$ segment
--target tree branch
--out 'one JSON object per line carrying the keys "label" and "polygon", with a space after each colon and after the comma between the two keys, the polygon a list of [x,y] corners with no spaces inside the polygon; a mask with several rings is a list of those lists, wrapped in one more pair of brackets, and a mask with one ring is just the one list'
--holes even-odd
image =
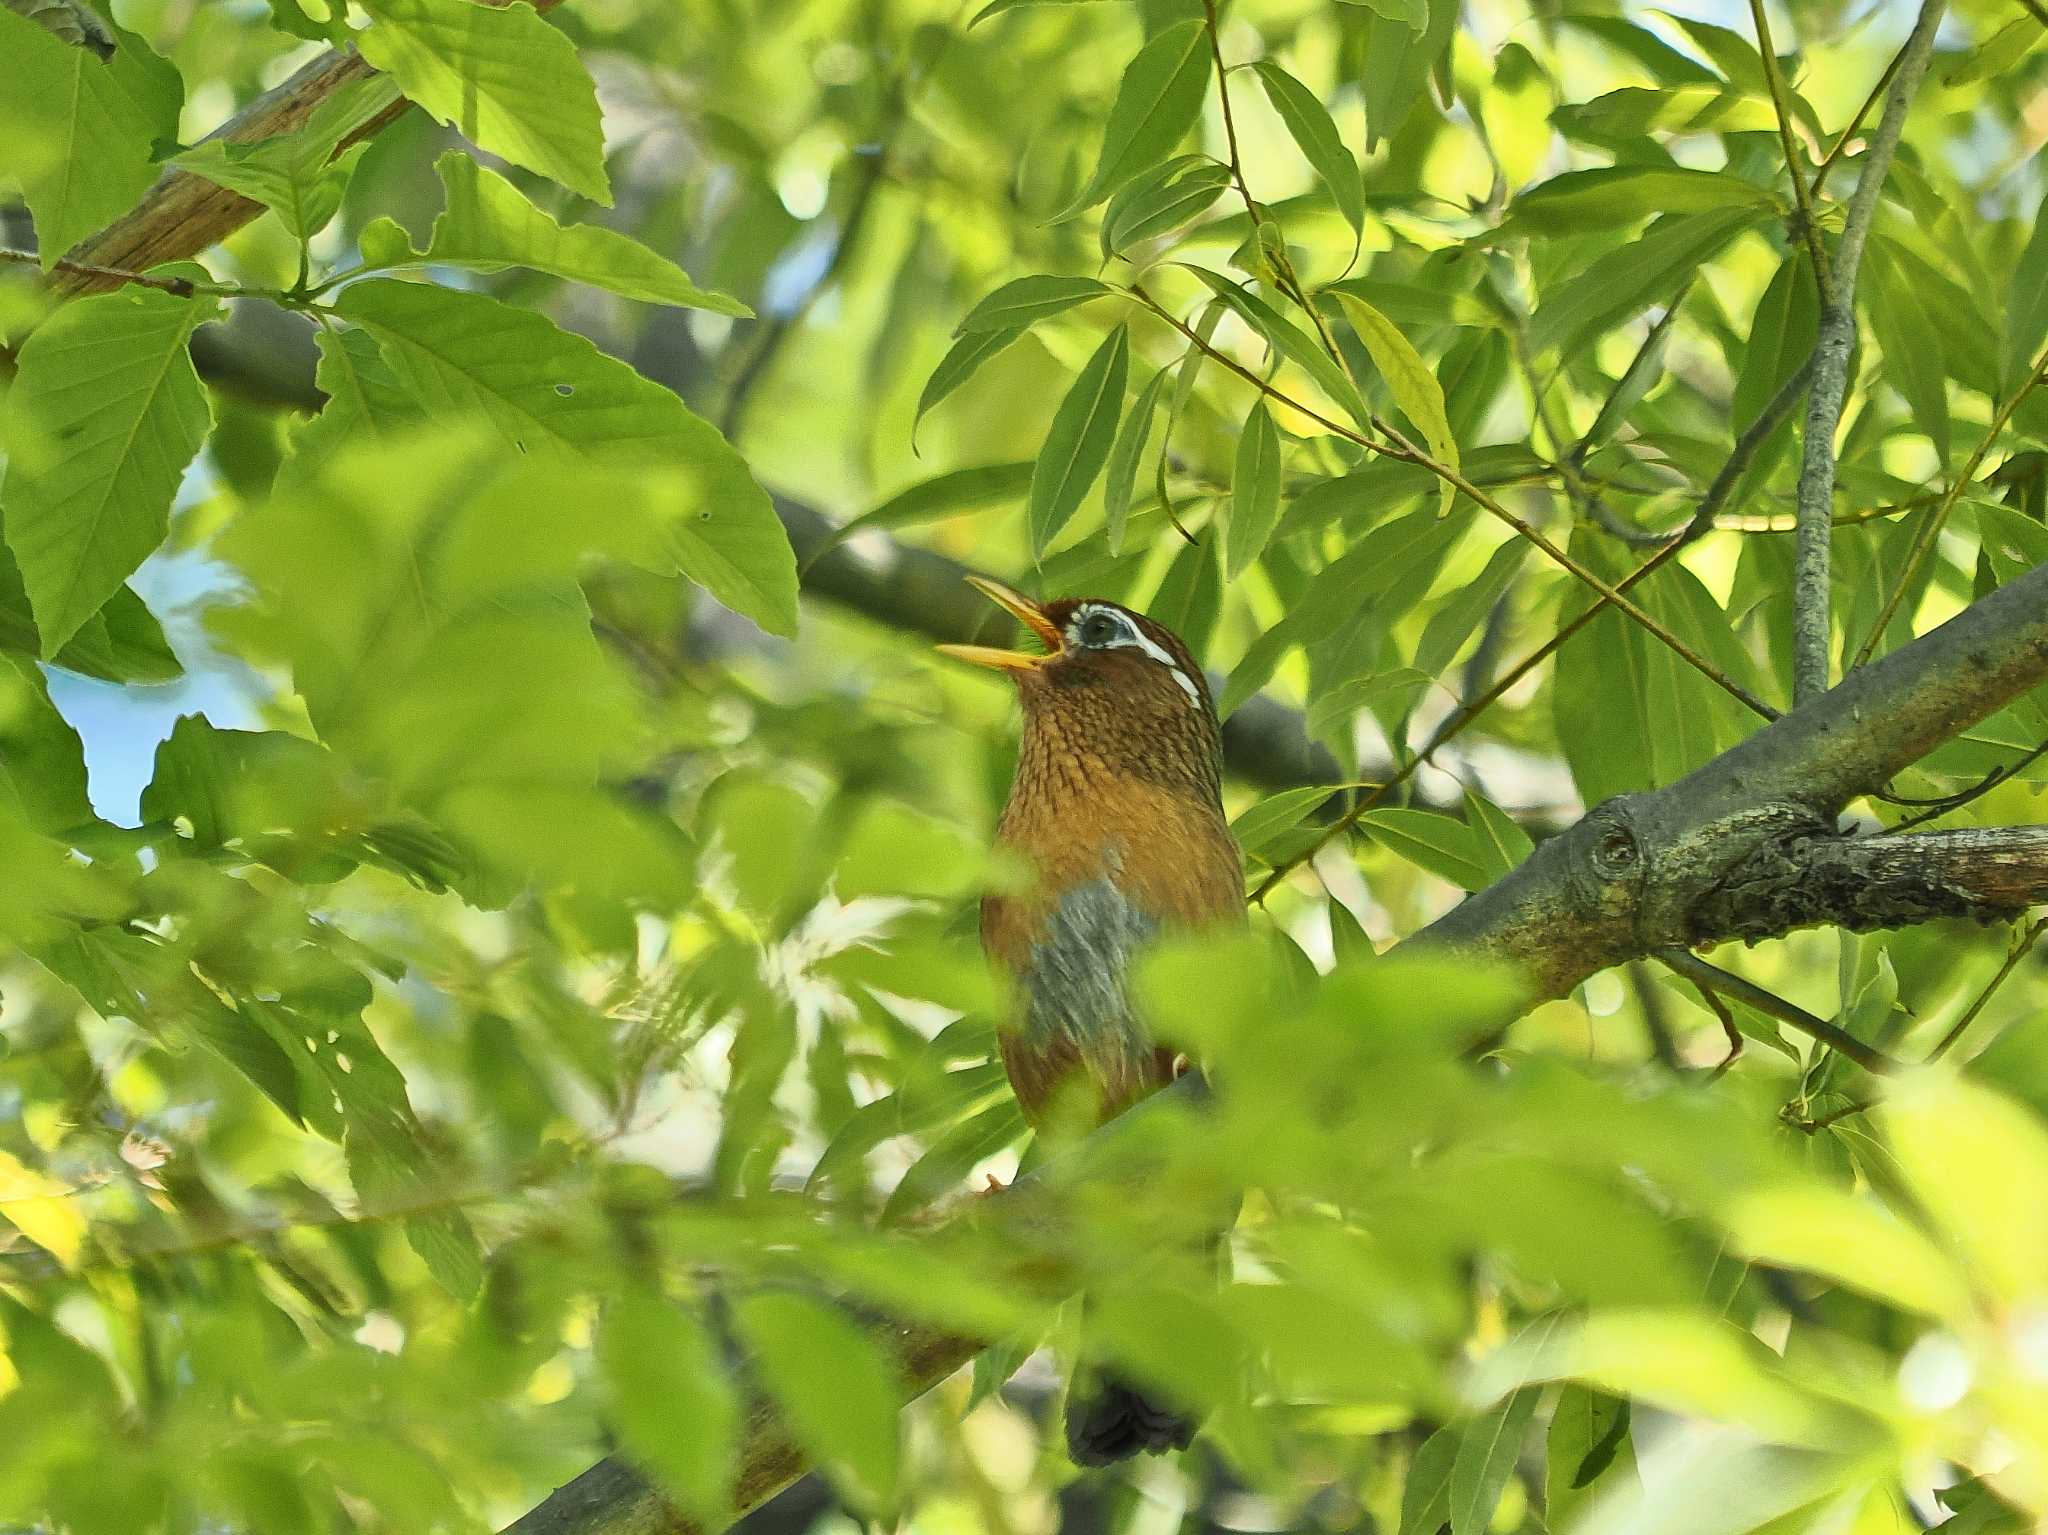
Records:
{"label": "tree branch", "polygon": [[1797,495],[1797,548],[1794,579],[1794,658],[1795,702],[1802,703],[1826,691],[1830,678],[1831,626],[1831,535],[1836,466],[1834,444],[1848,384],[1848,363],[1856,340],[1855,295],[1863,249],[1913,95],[1927,66],[1946,0],[1925,0],[1891,82],[1882,116],[1866,154],[1824,297],[1813,356],[1813,375]]}
{"label": "tree branch", "polygon": [[[1714,895],[1756,858],[1769,858],[1807,839],[1833,840],[1836,816],[1853,798],[1876,789],[1926,753],[2048,679],[2048,564],[2008,583],[1944,625],[1880,659],[1667,788],[1612,800],[1537,850],[1511,874],[1439,919],[1419,937],[1462,945],[1522,969],[1534,998],[1560,995],[1593,973],[1656,948],[1762,934],[1714,929]],[[1954,848],[1914,838],[1914,845]]]}
{"label": "tree branch", "polygon": [[[247,225],[263,212],[263,206],[191,172],[173,169],[164,174],[131,212],[65,254],[77,266],[139,271],[167,262],[192,258]],[[375,80],[388,97],[382,106],[337,146],[337,153],[379,132],[411,105],[353,49],[330,49],[248,104],[206,138],[246,143],[294,131],[327,99],[350,86]],[[75,270],[66,272],[54,286],[61,293],[74,294],[109,290],[120,285],[117,279]],[[530,0],[537,10],[548,11],[562,0]],[[510,0],[483,0],[500,6]]]}

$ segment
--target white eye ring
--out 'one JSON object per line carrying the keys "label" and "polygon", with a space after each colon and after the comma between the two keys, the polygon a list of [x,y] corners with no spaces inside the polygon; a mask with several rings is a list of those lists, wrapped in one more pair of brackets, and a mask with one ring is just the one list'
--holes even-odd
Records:
{"label": "white eye ring", "polygon": [[1124,615],[1104,607],[1089,607],[1078,610],[1069,624],[1068,635],[1073,643],[1088,648],[1111,648],[1136,644],[1140,638]]}

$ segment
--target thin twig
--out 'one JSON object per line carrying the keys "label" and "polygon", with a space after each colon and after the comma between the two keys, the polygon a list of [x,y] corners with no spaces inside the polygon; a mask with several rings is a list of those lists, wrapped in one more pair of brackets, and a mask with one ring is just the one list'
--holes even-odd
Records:
{"label": "thin twig", "polygon": [[1721,1028],[1728,1048],[1723,1058],[1713,1069],[1712,1075],[1717,1078],[1731,1069],[1744,1053],[1745,1040],[1730,1009],[1717,993],[1694,982],[1695,990],[1708,1010],[1714,1014]]}
{"label": "thin twig", "polygon": [[1750,8],[1765,76],[1772,101],[1786,167],[1798,209],[1799,231],[1812,261],[1818,294],[1823,309],[1833,301],[1830,269],[1815,212],[1815,205],[1801,171],[1797,145],[1792,131],[1789,107],[1766,13],[1765,0],[1750,0]]}
{"label": "thin twig", "polygon": [[[2048,753],[2048,740],[2044,740],[2015,761],[1995,768],[1976,784],[1958,793],[1945,796],[1931,803],[1929,808],[1885,828],[1883,835],[1893,835],[1909,830],[1953,812],[2014,777]],[[1898,797],[1886,796],[1891,803],[1902,803]]]}
{"label": "thin twig", "polygon": [[1828,176],[1860,129],[1869,112],[1886,91],[1904,59],[1903,47],[1893,57],[1848,124],[1838,136],[1816,170],[1812,191],[1816,199],[1822,194]]}
{"label": "thin twig", "polygon": [[1856,334],[1855,299],[1858,270],[1881,192],[1915,91],[1927,66],[1946,0],[1924,0],[1887,95],[1884,111],[1866,156],[1835,257],[1831,298],[1823,304],[1813,356],[1813,377],[1797,496],[1798,520],[1794,583],[1794,702],[1804,702],[1827,690],[1830,680],[1832,515],[1836,476],[1835,439],[1848,386],[1848,365]]}
{"label": "thin twig", "polygon": [[1977,1018],[1993,995],[2036,944],[2048,927],[2048,916],[2036,920],[2010,948],[2003,964],[1926,1058],[1929,1063],[1941,1060]]}
{"label": "thin twig", "polygon": [[1854,665],[1866,664],[1893,618],[1920,567],[1934,547],[1963,489],[1972,482],[1980,465],[2020,405],[2048,376],[2048,349],[2044,351],[2028,377],[2001,406],[1962,470],[1955,476],[1933,512],[1918,528],[1899,576],[1856,655]]}
{"label": "thin twig", "polygon": [[1284,235],[1269,252],[1263,237],[1265,226],[1265,213],[1251,192],[1241,158],[1228,82],[1228,70],[1221,50],[1219,17],[1215,0],[1203,0],[1205,21],[1214,66],[1221,119],[1225,133],[1227,165],[1247,212],[1255,248],[1271,255],[1280,290],[1306,314],[1327,352],[1348,377],[1352,370],[1329,329],[1326,320],[1310,298],[1285,248]]}
{"label": "thin twig", "polygon": [[1721,994],[1800,1031],[1834,1049],[1875,1075],[1898,1071],[1898,1064],[1836,1025],[1739,976],[1717,967],[1684,948],[1658,949],[1656,958],[1703,989]]}
{"label": "thin twig", "polygon": [[[282,290],[215,283],[174,276],[163,276],[98,265],[60,257],[50,263],[49,272],[116,284],[134,285],[183,297],[191,297],[202,294],[227,298],[259,298],[282,304],[296,304],[297,297]],[[0,247],[0,261],[40,267],[42,258],[35,252]]]}

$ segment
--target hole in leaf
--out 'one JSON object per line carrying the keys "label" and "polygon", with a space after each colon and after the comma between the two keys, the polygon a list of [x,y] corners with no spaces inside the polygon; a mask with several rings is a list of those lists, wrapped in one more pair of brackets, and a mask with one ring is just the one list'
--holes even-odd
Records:
{"label": "hole in leaf", "polygon": [[567,383],[557,383],[554,387],[554,391],[560,396],[566,397],[574,395],[574,386]]}

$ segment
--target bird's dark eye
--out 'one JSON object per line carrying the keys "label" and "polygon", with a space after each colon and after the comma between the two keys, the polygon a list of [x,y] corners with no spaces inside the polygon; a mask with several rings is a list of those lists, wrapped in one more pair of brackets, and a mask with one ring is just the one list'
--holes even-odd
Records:
{"label": "bird's dark eye", "polygon": [[1096,612],[1085,618],[1079,628],[1078,637],[1081,644],[1093,647],[1108,646],[1120,636],[1122,626],[1115,617],[1105,612]]}

